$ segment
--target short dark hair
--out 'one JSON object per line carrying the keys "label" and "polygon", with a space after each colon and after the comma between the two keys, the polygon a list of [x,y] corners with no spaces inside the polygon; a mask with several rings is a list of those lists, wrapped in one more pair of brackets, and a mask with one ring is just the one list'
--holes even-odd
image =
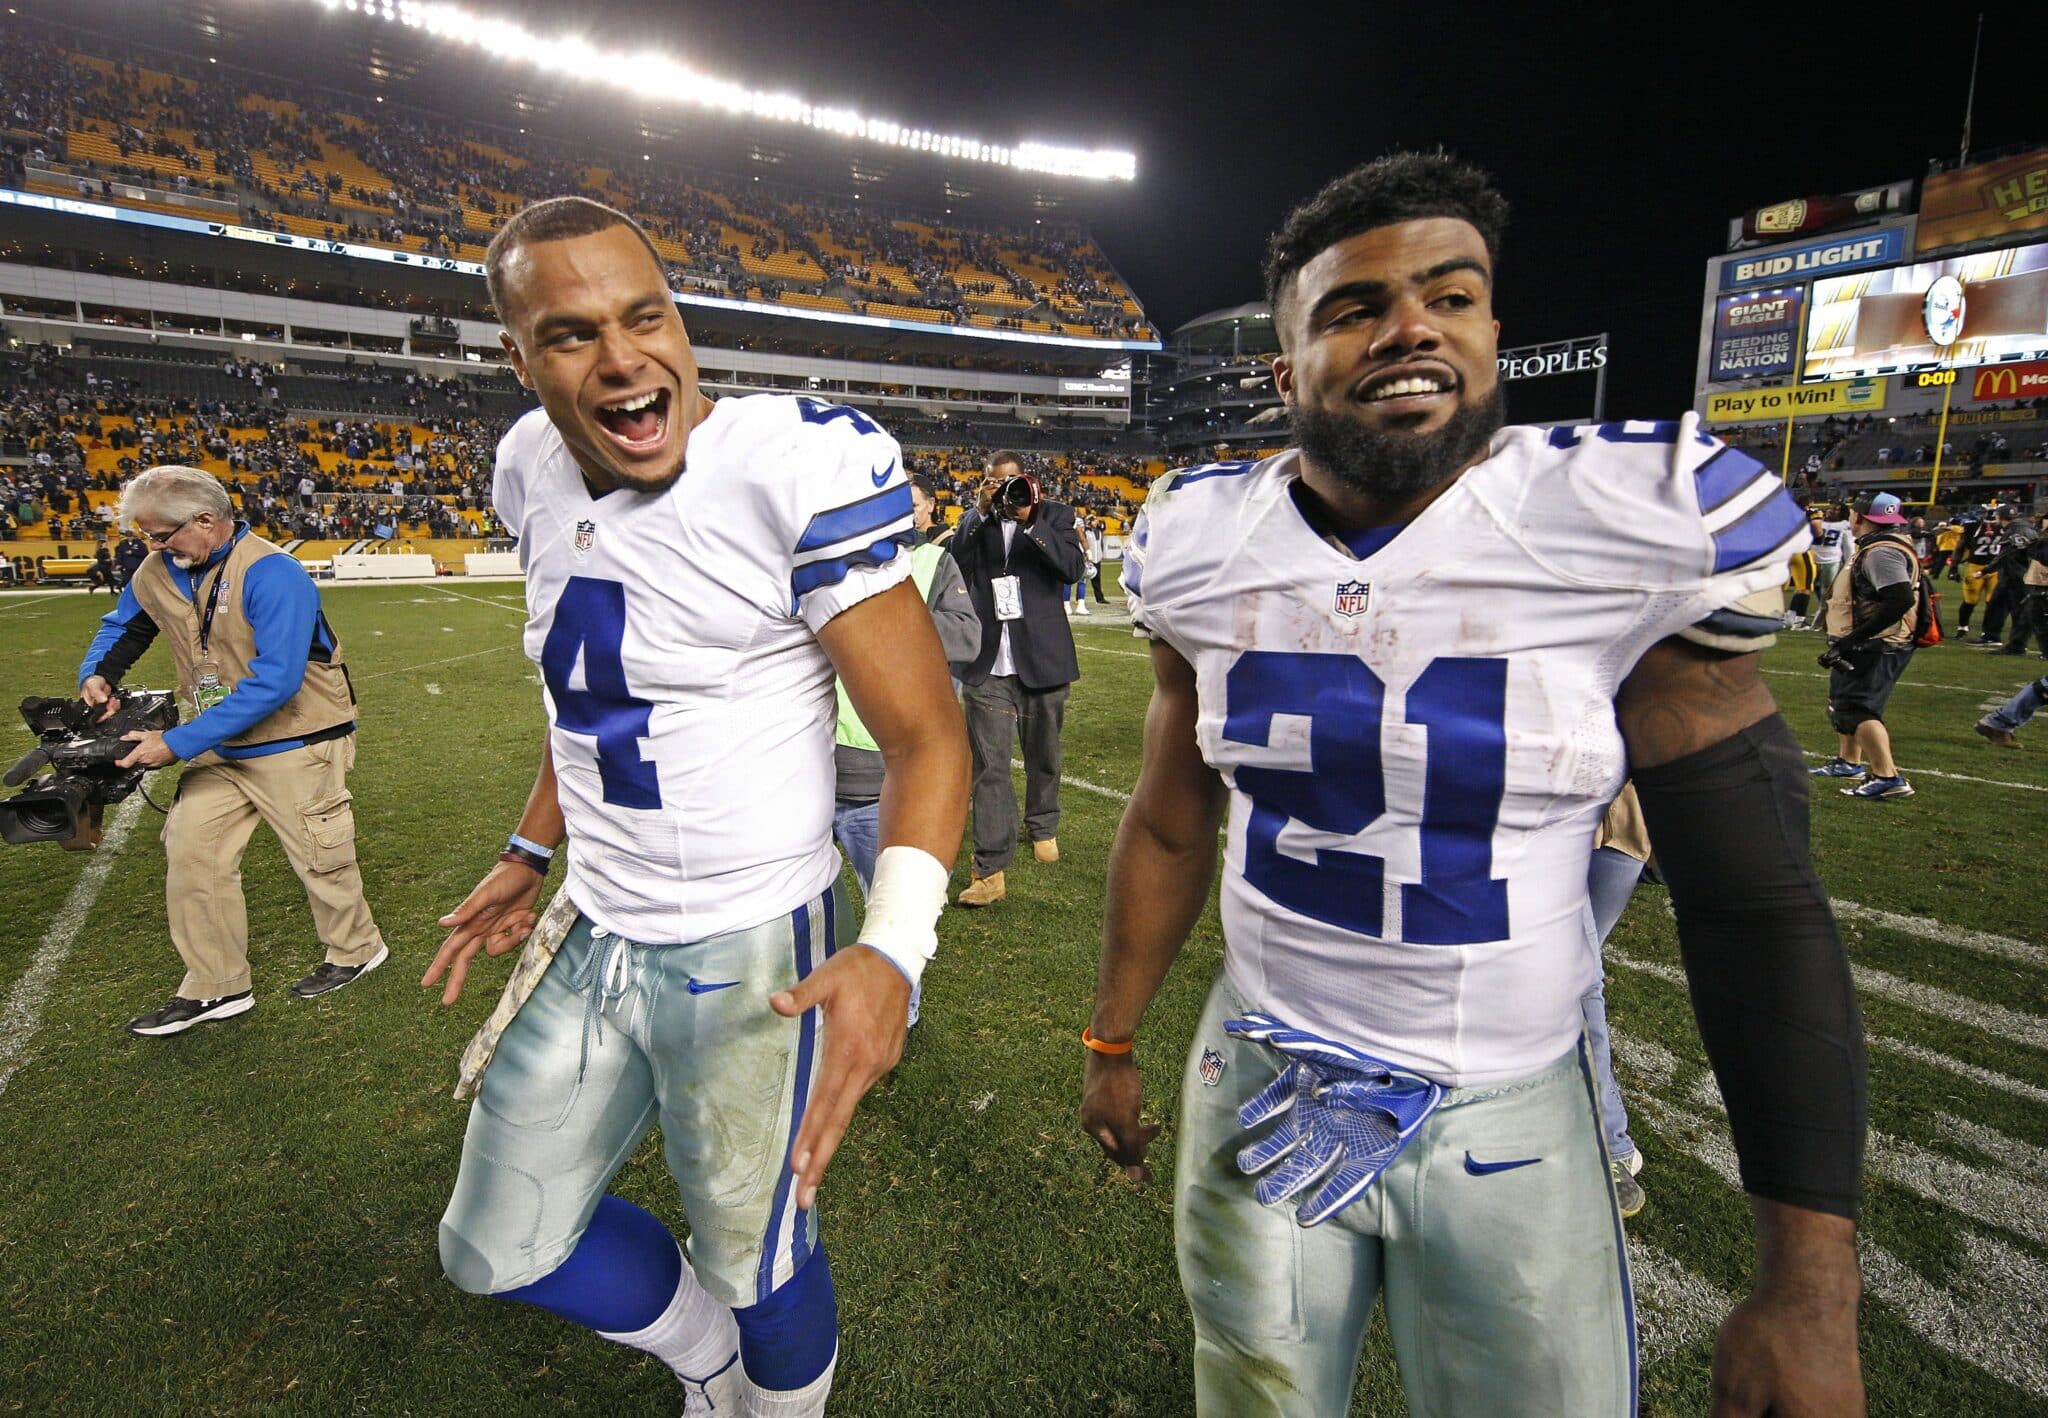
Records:
{"label": "short dark hair", "polygon": [[1021,472],[1026,470],[1023,458],[1019,453],[1009,450],[999,450],[989,454],[985,460],[985,469],[991,473],[997,468],[1006,464],[1015,466]]}
{"label": "short dark hair", "polygon": [[936,494],[930,478],[920,473],[911,475],[908,479],[909,484],[928,499],[936,500]]}
{"label": "short dark hair", "polygon": [[527,245],[586,236],[616,227],[629,228],[640,240],[666,279],[666,267],[660,254],[642,227],[629,214],[595,200],[574,195],[546,199],[526,206],[505,223],[493,237],[486,250],[484,266],[490,303],[502,322],[506,315],[502,270],[514,252]]}
{"label": "short dark hair", "polygon": [[1278,320],[1281,306],[1301,268],[1332,245],[1380,226],[1435,217],[1465,220],[1481,234],[1490,264],[1497,269],[1501,236],[1508,222],[1509,206],[1489,174],[1446,153],[1395,152],[1358,167],[1327,183],[1317,194],[1291,211],[1269,242],[1263,270],[1266,297]]}

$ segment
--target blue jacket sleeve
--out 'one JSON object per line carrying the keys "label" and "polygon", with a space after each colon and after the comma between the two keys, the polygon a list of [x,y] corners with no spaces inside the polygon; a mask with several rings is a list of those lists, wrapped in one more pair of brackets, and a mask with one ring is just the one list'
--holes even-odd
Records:
{"label": "blue jacket sleeve", "polygon": [[118,685],[126,672],[154,640],[158,632],[156,623],[141,607],[131,587],[124,587],[114,610],[104,616],[79,669],[78,682],[82,686],[85,680],[97,674]]}
{"label": "blue jacket sleeve", "polygon": [[290,700],[301,689],[319,609],[318,591],[304,569],[290,556],[266,556],[249,565],[242,600],[257,650],[248,674],[221,703],[165,734],[165,744],[181,759],[188,760],[248,731]]}

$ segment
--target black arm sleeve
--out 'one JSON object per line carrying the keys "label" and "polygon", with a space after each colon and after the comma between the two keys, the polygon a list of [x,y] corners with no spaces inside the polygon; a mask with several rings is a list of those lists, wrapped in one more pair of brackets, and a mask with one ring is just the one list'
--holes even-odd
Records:
{"label": "black arm sleeve", "polygon": [[1865,603],[1863,610],[1855,618],[1845,638],[1852,640],[1868,639],[1885,631],[1913,609],[1917,596],[1917,586],[1911,583],[1898,583],[1875,589],[1875,600]]}
{"label": "black arm sleeve", "polygon": [[1717,744],[1633,776],[1660,870],[1670,887],[1689,988],[1700,1034],[1726,1104],[1745,1190],[1766,1199],[1853,1218],[1857,1215],[1867,1110],[1863,1036],[1849,967],[1823,886],[1814,872],[1809,853],[1808,780],[1800,750],[1783,718],[1775,714]]}
{"label": "black arm sleeve", "polygon": [[103,677],[112,685],[119,686],[123,677],[153,642],[158,633],[158,627],[147,613],[138,609],[136,615],[122,627],[119,635],[105,651],[92,671]]}

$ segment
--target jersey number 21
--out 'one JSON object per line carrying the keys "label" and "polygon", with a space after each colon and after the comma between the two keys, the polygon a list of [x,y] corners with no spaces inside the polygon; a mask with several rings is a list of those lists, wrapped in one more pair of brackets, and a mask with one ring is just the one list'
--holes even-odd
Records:
{"label": "jersey number 21", "polygon": [[[1309,722],[1310,771],[1239,766],[1235,784],[1251,801],[1245,848],[1245,879],[1274,902],[1301,915],[1368,936],[1383,934],[1385,860],[1340,849],[1317,849],[1312,863],[1279,851],[1278,836],[1291,819],[1321,831],[1349,835],[1363,831],[1388,809],[1380,748],[1386,685],[1361,659],[1346,654],[1251,651],[1241,656],[1228,673],[1224,739],[1268,747],[1275,715],[1296,716]],[[1491,845],[1505,784],[1506,659],[1444,657],[1431,661],[1406,694],[1407,720],[1427,730],[1427,757],[1420,817],[1420,881],[1401,885],[1401,939],[1412,943],[1458,945],[1503,940],[1509,933],[1507,883],[1492,877]]]}

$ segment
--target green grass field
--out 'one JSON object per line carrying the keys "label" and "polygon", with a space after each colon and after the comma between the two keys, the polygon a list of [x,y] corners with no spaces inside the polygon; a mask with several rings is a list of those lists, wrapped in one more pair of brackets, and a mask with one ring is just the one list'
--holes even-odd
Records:
{"label": "green grass field", "polygon": [[[244,861],[259,1006],[244,1018],[159,1042],[128,1037],[120,1024],[169,995],[181,972],[163,928],[161,821],[135,798],[111,819],[129,829],[117,851],[87,857],[43,846],[0,848],[0,1411],[41,1415],[674,1413],[679,1391],[661,1366],[529,1309],[460,1295],[439,1276],[434,1230],[456,1167],[466,1108],[449,1098],[457,1054],[503,980],[501,962],[447,1011],[414,984],[440,937],[434,923],[490,865],[530,786],[541,719],[535,678],[517,647],[520,588],[490,585],[326,589],[362,701],[356,820],[369,895],[394,955],[386,969],[324,1002],[297,1002],[286,987],[320,959],[300,889],[266,831]],[[1157,1181],[1141,1189],[1116,1176],[1073,1122],[1107,848],[1134,772],[1148,668],[1120,620],[1077,622],[1084,672],[1070,703],[1061,863],[1012,867],[1009,900],[989,912],[947,912],[921,1022],[901,1066],[866,1102],[820,1196],[844,1324],[836,1413],[1181,1414],[1191,1411],[1190,1328],[1172,1260],[1170,1167],[1180,1061],[1221,948],[1213,907],[1150,1015],[1139,1053],[1165,1133]],[[2011,1415],[2048,1406],[2048,958],[2037,857],[2048,832],[2048,752],[1998,753],[1969,732],[1975,717],[2045,665],[1947,647],[1919,656],[1893,701],[1894,736],[1919,796],[1893,805],[1852,802],[1817,784],[1815,843],[1862,985],[1873,1072],[1864,1358],[1874,1413]],[[1664,893],[1642,889],[1610,943],[1609,1001],[1650,1204],[1629,1226],[1642,1322],[1646,1412],[1703,1413],[1713,1325],[1748,1273],[1747,1215],[1683,991]],[[104,598],[0,597],[0,758],[30,746],[12,708],[22,694],[66,692]],[[1830,750],[1814,636],[1790,636],[1766,657],[1775,690],[1809,750]],[[616,1189],[681,1226],[655,1139],[622,1172]],[[1403,1412],[1383,1335],[1370,1341],[1357,1413]],[[158,650],[130,680],[168,679]]]}

